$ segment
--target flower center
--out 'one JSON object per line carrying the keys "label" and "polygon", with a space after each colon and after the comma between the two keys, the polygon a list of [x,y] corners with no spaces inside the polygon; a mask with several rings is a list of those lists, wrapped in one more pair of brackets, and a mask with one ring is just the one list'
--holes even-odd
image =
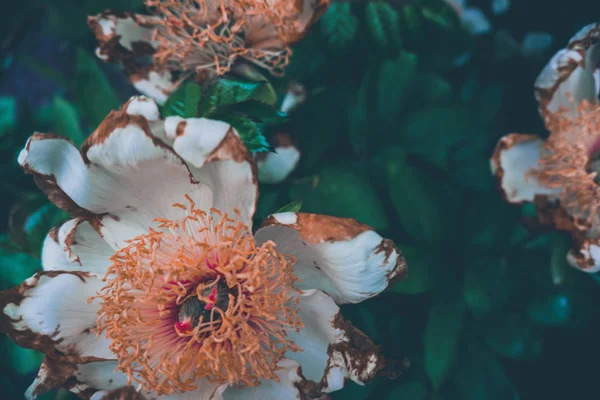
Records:
{"label": "flower center", "polygon": [[118,368],[144,389],[163,395],[194,390],[203,378],[232,385],[258,385],[260,379],[276,379],[277,364],[287,351],[299,351],[298,347],[287,339],[287,331],[300,329],[302,325],[297,316],[297,301],[292,285],[295,280],[291,267],[293,260],[276,252],[273,241],[257,247],[247,226],[235,219],[214,209],[207,213],[197,209],[188,196],[191,206],[174,204],[183,213],[180,220],[157,219],[158,228],[132,239],[126,247],[116,252],[111,258],[112,263],[105,278],[107,283],[98,296],[101,300],[97,329],[111,340],[111,349],[118,359]]}
{"label": "flower center", "polygon": [[299,27],[301,15],[294,1],[284,0],[267,1],[257,0],[229,0],[218,2],[202,0],[187,1],[173,0],[146,0],[145,4],[158,18],[149,22],[155,24],[154,39],[161,44],[154,56],[154,61],[157,65],[174,70],[182,70],[193,73],[214,73],[221,75],[228,72],[238,57],[244,57],[278,75],[288,63],[292,51],[286,46],[287,40]]}

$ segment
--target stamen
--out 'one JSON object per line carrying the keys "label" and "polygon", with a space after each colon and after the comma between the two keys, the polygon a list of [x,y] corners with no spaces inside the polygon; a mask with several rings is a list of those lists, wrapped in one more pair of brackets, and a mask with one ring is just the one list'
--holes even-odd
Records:
{"label": "stamen", "polygon": [[[292,288],[295,279],[291,269],[293,260],[276,252],[274,243],[269,242],[257,247],[247,226],[216,210],[207,213],[196,209],[189,198],[191,206],[185,207],[185,215],[179,220],[157,219],[158,227],[131,240],[128,246],[113,255],[104,287],[99,296],[102,300],[98,320],[98,330],[111,339],[111,349],[119,359],[118,368],[144,389],[163,395],[195,389],[200,378],[235,385],[257,385],[261,379],[276,379],[277,364],[287,351],[299,351],[298,347],[287,339],[286,330],[302,328],[297,313],[297,301]],[[174,208],[181,209],[181,204],[175,204]]]}

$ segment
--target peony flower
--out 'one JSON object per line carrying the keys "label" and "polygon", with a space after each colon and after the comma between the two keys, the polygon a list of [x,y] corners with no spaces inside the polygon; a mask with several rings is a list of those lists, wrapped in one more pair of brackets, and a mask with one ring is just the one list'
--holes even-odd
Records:
{"label": "peony flower", "polygon": [[185,79],[189,77],[201,81],[235,70],[242,70],[245,62],[260,66],[274,75],[282,75],[291,55],[290,45],[301,39],[310,27],[328,7],[330,0],[304,0],[298,1],[273,0],[146,0],[145,3],[152,15],[124,13],[119,14],[108,11],[88,19],[88,23],[99,43],[97,54],[102,60],[121,63],[136,89],[163,104],[169,94]]}
{"label": "peony flower", "polygon": [[51,231],[45,239],[42,254],[43,270],[13,289],[0,293],[0,326],[17,344],[46,353],[45,361],[25,396],[30,399],[61,385],[84,398],[209,399],[277,399],[318,398],[343,387],[348,379],[363,385],[390,367],[375,344],[341,317],[338,304],[357,303],[375,296],[406,274],[405,258],[392,242],[354,220],[314,214],[287,212],[270,215],[253,235],[252,222],[258,194],[255,164],[234,128],[223,122],[200,118],[170,117],[162,121],[155,101],[135,96],[118,111],[111,112],[78,151],[68,140],[49,134],[33,134],[20,154],[19,162],[55,204],[74,217]]}
{"label": "peony flower", "polygon": [[492,158],[492,168],[508,202],[513,203],[534,202],[538,209],[538,218],[541,223],[569,232],[573,240],[573,246],[567,257],[570,264],[587,272],[600,271],[600,187],[598,183],[600,139],[600,108],[598,101],[600,50],[598,43],[600,36],[600,24],[591,24],[579,31],[569,42],[567,47],[556,53],[535,81],[535,92],[541,114],[550,133],[545,141],[534,135],[512,134],[500,139]]}

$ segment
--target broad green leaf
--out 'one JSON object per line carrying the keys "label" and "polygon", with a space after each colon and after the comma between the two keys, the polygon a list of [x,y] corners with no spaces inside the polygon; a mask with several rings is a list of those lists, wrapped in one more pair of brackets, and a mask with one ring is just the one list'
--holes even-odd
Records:
{"label": "broad green leaf", "polygon": [[303,201],[299,200],[298,201],[294,201],[282,207],[275,212],[276,213],[291,212],[299,212],[302,206],[302,202]]}
{"label": "broad green leaf", "polygon": [[330,393],[331,400],[364,400],[369,398],[369,395],[373,389],[373,384],[367,384],[363,386],[357,384],[351,381],[348,381],[341,390]]}
{"label": "broad green leaf", "polygon": [[420,0],[424,6],[421,9],[421,14],[424,21],[432,25],[445,31],[457,31],[460,29],[461,23],[455,9],[448,3],[444,1],[434,0]]}
{"label": "broad green leaf", "polygon": [[464,317],[464,307],[460,290],[452,284],[440,288],[440,290],[435,292],[432,299],[425,331],[424,341],[425,369],[434,389],[439,388],[445,381],[456,360],[460,336],[462,330]]}
{"label": "broad green leaf", "polygon": [[327,11],[321,18],[320,23],[321,33],[326,37],[329,49],[334,52],[339,53],[343,53],[351,48],[351,46],[356,36],[358,28],[358,19],[353,14],[351,10],[351,4],[346,2],[334,2]]}
{"label": "broad green leaf", "polygon": [[389,225],[383,210],[383,206],[379,197],[365,174],[348,168],[341,167],[329,167],[322,169],[319,173],[296,182],[290,189],[290,198],[303,201],[303,211],[356,219],[362,223],[372,226],[377,229],[384,229]]}
{"label": "broad green leaf", "polygon": [[440,187],[438,182],[414,166],[410,164],[405,153],[398,149],[394,148],[382,152],[379,156],[379,162],[384,164],[390,198],[402,225],[409,235],[422,242],[429,243],[448,242],[449,230],[453,227],[452,218],[454,212],[446,192]]}
{"label": "broad green leaf", "polygon": [[511,278],[507,264],[505,259],[488,257],[489,258],[473,258],[467,269],[463,291],[463,295],[464,301],[468,308],[475,318],[481,318],[500,311],[514,297],[515,291],[515,284]]}
{"label": "broad green leaf", "polygon": [[119,108],[120,103],[117,95],[112,88],[107,78],[99,67],[95,59],[82,49],[78,49],[77,54],[75,80],[77,99],[77,104],[92,127],[98,126],[111,111]]}
{"label": "broad green leaf", "polygon": [[37,351],[20,347],[5,336],[2,340],[1,348],[5,365],[11,365],[11,372],[20,375],[30,374],[36,372],[39,368],[44,357],[44,354]]}
{"label": "broad green leaf", "polygon": [[85,139],[85,136],[81,129],[79,116],[74,106],[63,98],[57,96],[53,98],[52,107],[52,115],[53,129],[54,133],[58,134],[72,140],[77,147],[81,145]]}
{"label": "broad green leaf", "polygon": [[546,326],[563,326],[571,322],[573,315],[574,302],[570,293],[562,291],[557,291],[553,293],[539,293],[527,307],[527,312],[530,319],[535,323]]}
{"label": "broad green leaf", "polygon": [[392,49],[398,49],[402,46],[402,42],[400,34],[398,12],[386,2],[382,1],[371,1],[367,3],[365,12],[368,31],[374,43],[383,50]]}
{"label": "broad green leaf", "polygon": [[256,82],[225,79],[221,78],[214,82],[205,92],[198,106],[198,115],[202,117],[210,117],[218,108],[250,100],[256,100],[270,105],[274,105],[277,99],[270,87],[269,83],[265,81],[260,81]]}
{"label": "broad green leaf", "polygon": [[163,117],[174,116],[179,116],[185,118],[193,118],[197,116],[198,105],[200,101],[202,93],[202,89],[200,85],[194,82],[189,81],[178,88],[175,92],[171,94],[163,106],[162,105],[161,113]]}
{"label": "broad green leaf", "polygon": [[218,119],[227,122],[236,129],[247,148],[251,153],[269,151],[271,147],[264,135],[259,126],[246,115],[239,113],[228,113],[220,114],[213,116],[214,119]]}
{"label": "broad green leaf", "polygon": [[357,93],[355,97],[351,97],[348,108],[348,115],[349,125],[348,132],[350,140],[354,150],[358,154],[363,154],[368,152],[368,136],[371,128],[370,124],[369,109],[368,110],[369,98],[368,100],[370,82],[372,81],[373,72],[373,68],[369,67],[366,73],[363,77]]}
{"label": "broad green leaf", "polygon": [[4,136],[13,132],[17,125],[17,112],[16,99],[13,97],[2,96],[0,99],[0,136],[4,141]]}
{"label": "broad green leaf", "polygon": [[415,54],[407,52],[401,52],[394,60],[385,60],[382,62],[377,75],[378,79],[376,97],[377,118],[383,124],[380,128],[383,132],[382,137],[388,139],[392,134],[397,135],[403,131],[398,129],[397,122],[400,114],[408,100],[411,98],[412,88],[418,65],[418,60]]}
{"label": "broad green leaf", "polygon": [[41,270],[41,264],[39,259],[36,259],[25,253],[19,253],[2,249],[0,252],[0,290],[4,290],[21,284],[25,280]]}
{"label": "broad green leaf", "polygon": [[523,316],[510,314],[510,315],[500,316],[498,314],[496,319],[481,323],[485,324],[483,328],[485,340],[492,350],[504,357],[516,359],[530,359],[536,357],[542,352],[543,340],[540,330],[536,327]]}
{"label": "broad green leaf", "polygon": [[440,281],[441,275],[441,271],[444,267],[444,263],[448,264],[448,261],[441,260],[436,253],[431,251],[431,249],[414,247],[403,245],[399,245],[406,259],[409,266],[409,278],[401,281],[390,287],[389,291],[402,294],[418,294],[430,291]]}
{"label": "broad green leaf", "polygon": [[457,385],[458,389],[459,399],[464,400],[518,400],[519,398],[515,388],[504,371],[503,367],[494,354],[481,344],[470,342],[466,351],[462,352],[459,359],[460,367],[456,369],[456,374],[454,381]]}

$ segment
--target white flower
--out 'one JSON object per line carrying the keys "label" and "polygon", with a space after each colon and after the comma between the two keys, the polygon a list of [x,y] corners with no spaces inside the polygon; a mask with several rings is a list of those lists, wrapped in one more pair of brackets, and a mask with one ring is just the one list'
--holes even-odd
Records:
{"label": "white flower", "polygon": [[392,282],[406,275],[406,260],[391,242],[355,220],[303,213],[272,214],[253,235],[252,220],[258,195],[255,164],[234,129],[225,123],[201,118],[184,119],[172,116],[162,121],[156,102],[144,97],[134,97],[118,111],[113,111],[83,145],[80,151],[64,138],[45,134],[32,135],[18,161],[54,203],[69,212],[73,218],[50,232],[44,243],[42,258],[43,270],[16,288],[0,293],[0,325],[17,344],[44,352],[47,357],[25,397],[31,398],[60,385],[88,399],[116,398],[133,389],[122,387],[131,384],[144,399],[279,399],[316,398],[343,387],[348,379],[363,385],[386,367],[380,349],[342,318],[337,304],[361,302],[380,293]]}

